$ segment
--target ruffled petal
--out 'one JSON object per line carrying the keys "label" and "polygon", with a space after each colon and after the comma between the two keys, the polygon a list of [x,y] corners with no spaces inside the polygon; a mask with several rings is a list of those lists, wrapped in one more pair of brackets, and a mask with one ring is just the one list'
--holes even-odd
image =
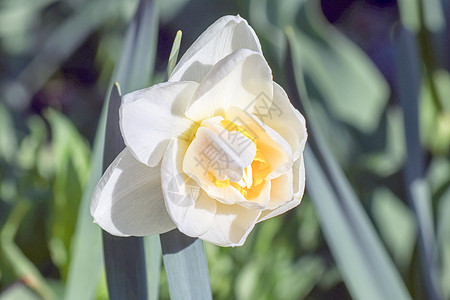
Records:
{"label": "ruffled petal", "polygon": [[305,170],[303,154],[300,155],[300,156],[295,162],[293,166],[293,187],[294,197],[297,198],[302,198],[304,193],[305,187]]}
{"label": "ruffled petal", "polygon": [[216,201],[207,196],[201,189],[197,183],[183,173],[182,166],[183,158],[189,144],[185,141],[178,139],[173,139],[170,143],[161,165],[161,182],[167,209],[171,218],[181,232],[193,237],[197,237],[205,233],[210,227],[214,220],[214,216],[216,212]]}
{"label": "ruffled petal", "polygon": [[293,178],[293,192],[294,194],[290,201],[286,202],[277,208],[271,210],[269,209],[262,212],[260,218],[259,216],[258,222],[260,222],[279,215],[284,213],[290,210],[299,205],[302,199],[305,187],[305,170],[304,166],[303,155],[301,155],[298,160],[294,162],[292,170]]}
{"label": "ruffled petal", "polygon": [[194,82],[181,82],[171,83],[165,82],[146,89],[136,91],[124,96],[120,110],[122,135],[126,144],[130,149],[132,153],[139,161],[152,167],[158,165],[163,155],[171,138],[179,138],[188,140],[195,133],[196,123],[186,118],[184,113],[187,105],[191,100],[194,91],[199,85]]}
{"label": "ruffled petal", "polygon": [[246,238],[253,228],[261,212],[256,210],[252,210],[236,205],[229,205],[223,204],[211,198],[204,192],[199,187],[195,182],[183,173],[182,168],[182,160],[189,145],[185,141],[174,139],[170,143],[166,154],[163,159],[161,166],[161,180],[167,208],[170,216],[180,231],[189,236],[194,237],[198,237],[205,241],[221,246],[239,246],[243,244]]}
{"label": "ruffled petal", "polygon": [[[250,209],[259,210],[263,211],[263,210],[267,209],[271,196],[271,184],[272,184],[271,180],[264,180],[262,184],[261,182],[262,187],[260,191],[254,196],[247,196],[244,201],[241,200],[237,202],[237,204]],[[252,191],[252,189],[259,189],[259,187],[252,187],[249,191],[249,195]]]}
{"label": "ruffled petal", "polygon": [[163,233],[171,230],[175,228],[174,224],[167,213],[161,188],[159,167],[149,167],[137,161],[126,147],[117,157],[105,172],[95,189],[91,201],[90,210],[95,222],[99,224],[103,229],[113,235],[120,236],[140,236]]}
{"label": "ruffled petal", "polygon": [[253,136],[256,141],[258,150],[262,153],[271,167],[271,172],[267,175],[267,179],[273,179],[287,172],[291,169],[293,162],[291,148],[287,142],[283,138],[283,137],[252,114],[233,106],[230,106],[225,115],[225,118],[234,122],[242,126],[249,134]]}
{"label": "ruffled petal", "polygon": [[303,153],[307,138],[306,126],[304,117],[292,106],[286,93],[278,84],[273,83],[273,99],[270,108],[268,108],[267,113],[257,115],[260,119],[263,122],[280,134],[289,144],[292,150],[294,160],[298,159],[301,153]]}
{"label": "ruffled petal", "polygon": [[198,121],[225,113],[230,105],[232,105],[246,111],[253,112],[255,101],[260,95],[264,95],[271,100],[273,91],[272,76],[270,68],[264,58],[260,53],[246,49],[240,49],[227,56],[216,64],[206,76],[199,86],[193,98],[193,102],[186,111],[186,115],[193,120]]}
{"label": "ruffled petal", "polygon": [[233,204],[239,201],[244,201],[245,199],[237,190],[230,185],[226,186],[219,185],[219,182],[230,180],[236,182],[242,178],[244,169],[252,162],[256,152],[255,144],[243,135],[239,140],[249,140],[241,144],[235,143],[234,144],[228,143],[230,132],[226,130],[220,135],[209,128],[204,127],[200,127],[197,132],[195,138],[189,146],[183,161],[183,172],[194,179],[205,191],[210,196],[226,204]]}
{"label": "ruffled petal", "polygon": [[271,186],[270,199],[269,203],[267,207],[269,210],[273,210],[283,205],[292,200],[293,196],[293,176],[292,172],[288,172],[276,178],[271,180]]}
{"label": "ruffled petal", "polygon": [[217,206],[213,224],[207,232],[199,237],[203,240],[215,244],[219,246],[228,247],[240,246],[243,245],[247,237],[254,227],[261,213],[260,211],[248,209],[238,205],[228,205],[217,202]]}
{"label": "ruffled petal", "polygon": [[182,57],[170,76],[169,81],[195,81],[199,83],[204,79],[206,75],[215,64],[226,56],[239,49],[248,49],[262,53],[259,41],[253,29],[248,25],[247,21],[238,16],[225,16],[219,19],[200,35],[200,36],[191,46]]}
{"label": "ruffled petal", "polygon": [[[223,134],[219,135],[210,129],[205,127],[200,127],[197,131],[196,136],[188,148],[184,161],[183,170],[189,175],[194,176],[199,173],[203,173],[206,176],[212,176],[218,180],[224,180],[229,179],[235,182],[239,181],[243,175],[244,168],[251,164],[256,153],[256,147],[248,138],[242,136],[243,143],[229,143],[229,134],[243,135],[240,133],[235,133],[225,130]],[[246,139],[250,142],[245,142]]]}

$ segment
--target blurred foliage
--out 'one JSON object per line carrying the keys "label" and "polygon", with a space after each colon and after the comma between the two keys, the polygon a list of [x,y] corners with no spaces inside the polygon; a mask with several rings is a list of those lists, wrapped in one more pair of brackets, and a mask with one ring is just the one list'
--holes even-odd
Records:
{"label": "blurred foliage", "polygon": [[[349,184],[349,188],[363,209],[363,217],[373,226],[413,299],[430,298],[427,269],[433,269],[422,256],[421,240],[428,240],[438,256],[437,281],[439,299],[450,299],[450,56],[450,3],[444,0],[396,1],[321,1],[324,17],[318,0],[217,0],[169,0],[156,2],[159,21],[158,43],[148,50],[148,54],[155,53],[153,83],[162,81],[166,72],[172,43],[179,28],[183,31],[180,55],[209,24],[225,14],[239,14],[248,20],[260,37],[265,55],[273,70],[274,79],[289,91],[302,89],[292,74],[294,65],[304,74],[305,90],[311,101],[309,109],[317,124],[312,133],[321,137]],[[94,263],[90,274],[74,271],[75,263],[89,264],[102,258],[94,241],[98,228],[91,222],[88,211],[89,195],[82,195],[89,183],[90,165],[102,163],[92,149],[103,100],[109,91],[110,80],[124,42],[125,30],[137,5],[137,0],[0,0],[0,299],[69,299],[68,290],[88,280],[95,289],[86,293],[98,299],[107,299],[105,278]],[[316,200],[309,189],[300,207],[280,217],[258,224],[244,246],[232,249],[205,244],[213,299],[347,299],[355,296],[337,256],[336,248],[346,248],[329,242]],[[415,68],[419,72],[416,86],[412,81],[402,85],[396,73],[410,69],[395,54],[400,26],[405,27],[418,54]],[[417,97],[418,115],[414,117],[407,109],[413,102],[402,103],[406,88],[411,98]],[[419,190],[408,180],[407,175],[417,164],[421,170]],[[167,276],[161,269],[160,299],[169,299]],[[411,149],[411,127],[417,125],[420,140],[417,149]],[[294,52],[286,37],[286,27],[292,28],[299,51]],[[426,215],[428,207],[418,210],[414,202],[417,198],[429,203],[430,215]],[[91,259],[75,260],[76,254],[88,256],[92,249]],[[305,111],[295,95],[289,92],[292,101]],[[430,236],[426,236],[425,223],[431,226]]]}

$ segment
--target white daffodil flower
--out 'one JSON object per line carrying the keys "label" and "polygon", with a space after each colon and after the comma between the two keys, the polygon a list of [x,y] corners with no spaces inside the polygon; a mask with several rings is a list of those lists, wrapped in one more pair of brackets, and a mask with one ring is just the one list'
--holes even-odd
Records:
{"label": "white daffodil flower", "polygon": [[298,205],[304,193],[305,175],[303,156],[307,135],[304,118],[291,104],[284,90],[272,80],[271,70],[263,56],[259,41],[255,33],[245,20],[238,16],[224,16],[214,23],[199,37],[180,60],[167,82],[124,95],[120,110],[120,125],[126,147],[108,168],[95,189],[91,203],[91,213],[95,222],[111,234],[119,236],[139,236],[163,233],[176,228],[188,236],[196,237],[220,246],[238,246],[243,244],[256,223],[281,214]]}

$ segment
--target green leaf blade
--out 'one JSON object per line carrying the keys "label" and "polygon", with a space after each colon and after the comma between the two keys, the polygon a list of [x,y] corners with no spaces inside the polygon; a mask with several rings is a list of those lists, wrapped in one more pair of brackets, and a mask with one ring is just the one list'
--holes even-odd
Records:
{"label": "green leaf blade", "polygon": [[[104,106],[97,131],[92,160],[91,174],[88,186],[83,195],[74,242],[74,254],[69,271],[65,299],[93,299],[101,272],[102,260],[101,240],[99,237],[100,229],[97,225],[92,223],[92,219],[88,214],[91,195],[102,174],[102,172],[124,147],[119,128],[119,109],[121,98],[118,84],[116,84],[106,99],[110,99]],[[147,86],[153,71],[154,55],[156,47],[157,15],[153,1],[141,0],[136,13],[125,38],[121,57],[114,73],[113,79],[121,84],[122,91],[127,92]],[[104,232],[105,259],[113,266],[107,273],[107,281],[111,299],[147,299],[147,281],[146,277],[144,244],[142,238],[120,238],[109,236]],[[160,258],[151,265],[154,269],[148,271],[152,274],[160,272]],[[132,274],[129,278],[136,278],[132,281],[124,280],[119,273]],[[127,257],[135,260],[129,267]],[[159,278],[153,276],[156,286],[158,286]],[[157,241],[153,240],[149,243],[159,245]],[[151,256],[160,254],[152,252]]]}
{"label": "green leaf blade", "polygon": [[188,237],[176,229],[161,235],[161,243],[162,247],[164,264],[167,274],[171,299],[178,300],[212,299],[209,281],[208,270],[203,244],[201,240]]}
{"label": "green leaf blade", "polygon": [[381,242],[369,218],[361,205],[348,181],[331,153],[330,148],[324,139],[310,102],[304,79],[300,53],[304,45],[297,39],[298,35],[291,28],[286,31],[289,40],[292,57],[288,77],[294,79],[291,83],[292,95],[297,95],[297,99],[300,98],[308,120],[310,136],[309,144],[314,147],[314,153],[308,146],[305,151],[305,162],[307,178],[306,183],[307,189],[315,206],[324,234],[343,277],[352,295],[357,299],[412,299]]}

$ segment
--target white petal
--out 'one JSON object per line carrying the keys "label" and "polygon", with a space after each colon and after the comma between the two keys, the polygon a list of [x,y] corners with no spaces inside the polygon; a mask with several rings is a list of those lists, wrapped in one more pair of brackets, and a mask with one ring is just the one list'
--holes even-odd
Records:
{"label": "white petal", "polygon": [[214,222],[208,231],[199,237],[203,240],[220,246],[229,247],[239,246],[243,245],[247,237],[253,228],[260,214],[260,211],[248,209],[237,205],[228,205],[220,203],[217,203],[217,207]]}
{"label": "white petal", "polygon": [[247,21],[238,16],[224,16],[218,20],[205,31],[199,37],[191,46],[181,58],[171,75],[168,81],[179,81],[186,80],[200,82],[204,79],[205,75],[210,71],[211,67],[226,56],[237,50],[242,48],[256,51],[262,53],[259,41],[253,29],[248,25]]}
{"label": "white petal", "polygon": [[284,213],[299,205],[302,199],[304,191],[305,185],[305,170],[304,166],[303,155],[301,155],[298,160],[294,163],[292,171],[293,173],[293,189],[294,195],[291,201],[289,201],[284,204],[273,210],[268,209],[268,210],[262,212],[258,222],[260,222],[279,215]]}
{"label": "white petal", "polygon": [[225,118],[234,122],[240,125],[250,134],[256,139],[257,147],[264,155],[273,170],[267,177],[269,179],[275,178],[285,173],[291,169],[293,161],[291,148],[281,135],[255,117],[254,115],[233,106],[230,106],[225,115]]}
{"label": "white petal", "polygon": [[268,209],[273,210],[285,204],[293,199],[293,176],[292,171],[284,174],[276,178],[271,180],[271,187],[270,200],[268,205]]}
{"label": "white petal", "polygon": [[262,95],[267,95],[267,98],[272,98],[273,88],[271,70],[264,58],[260,53],[246,49],[240,49],[227,56],[216,64],[212,68],[198,88],[193,98],[193,102],[186,111],[186,115],[193,120],[199,121],[225,113],[230,105],[236,106],[243,110],[253,111],[253,107],[256,99]]}
{"label": "white petal", "polygon": [[261,121],[268,125],[281,135],[290,145],[293,153],[294,160],[297,160],[300,155],[304,150],[307,138],[307,134],[305,120],[298,110],[295,109],[290,102],[286,93],[278,84],[274,83],[273,90],[273,99],[272,104],[266,114],[257,114]]}
{"label": "white petal", "polygon": [[301,199],[303,196],[305,188],[305,170],[303,154],[300,155],[300,156],[295,162],[293,166],[293,176],[294,174],[293,183],[293,187],[294,197],[297,198]]}
{"label": "white petal", "polygon": [[161,165],[161,176],[162,188],[168,212],[173,221],[181,232],[193,237],[197,237],[206,232],[210,227],[214,219],[214,215],[216,211],[216,201],[208,197],[201,189],[195,181],[191,179],[183,173],[182,166],[183,158],[189,144],[185,141],[178,139],[173,139],[170,143]]}
{"label": "white petal", "polygon": [[195,123],[185,117],[184,113],[187,105],[191,100],[194,90],[197,88],[198,84],[194,82],[185,82],[169,83],[165,82],[146,89],[136,91],[124,96],[120,110],[122,135],[126,144],[138,160],[150,166],[156,166],[160,161],[171,138],[176,138],[189,139],[195,132]]}
{"label": "white petal", "polygon": [[160,172],[159,167],[149,167],[137,161],[131,154],[128,148],[125,148],[117,157],[105,172],[95,189],[92,197],[90,209],[91,214],[96,222],[106,231],[113,235],[122,236],[139,236],[163,233],[176,228],[166,210],[162,193],[160,181]]}

